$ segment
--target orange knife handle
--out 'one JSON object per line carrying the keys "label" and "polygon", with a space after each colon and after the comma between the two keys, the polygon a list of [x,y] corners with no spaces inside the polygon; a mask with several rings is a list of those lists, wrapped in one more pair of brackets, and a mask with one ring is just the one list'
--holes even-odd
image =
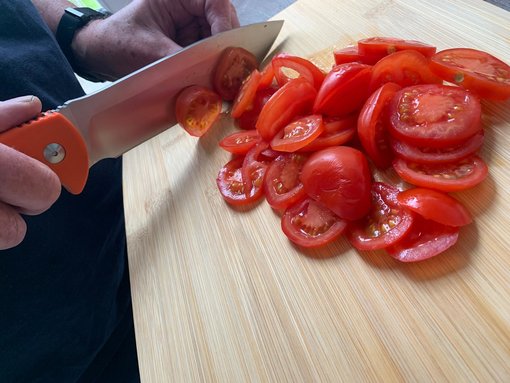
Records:
{"label": "orange knife handle", "polygon": [[63,115],[55,111],[43,112],[36,118],[4,132],[0,133],[0,142],[44,163],[48,166],[58,175],[63,186],[72,194],[79,194],[83,189],[88,178],[89,162],[87,147],[85,142],[81,135],[71,122]]}

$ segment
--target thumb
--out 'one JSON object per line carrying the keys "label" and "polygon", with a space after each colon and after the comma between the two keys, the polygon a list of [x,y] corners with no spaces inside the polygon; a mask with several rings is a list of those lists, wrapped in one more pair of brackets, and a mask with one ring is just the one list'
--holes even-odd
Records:
{"label": "thumb", "polygon": [[0,102],[0,132],[7,130],[31,119],[41,112],[42,108],[41,102],[36,96],[24,96]]}

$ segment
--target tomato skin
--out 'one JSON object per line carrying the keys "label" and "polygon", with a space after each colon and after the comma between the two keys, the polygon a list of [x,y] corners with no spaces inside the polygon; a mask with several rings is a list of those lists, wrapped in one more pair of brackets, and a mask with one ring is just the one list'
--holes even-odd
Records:
{"label": "tomato skin", "polygon": [[244,80],[252,73],[254,69],[258,69],[258,62],[256,58],[252,53],[241,47],[229,47],[224,49],[213,71],[212,78],[213,89],[220,95],[223,100],[229,101],[234,100]]}
{"label": "tomato skin", "polygon": [[260,136],[254,128],[253,130],[249,130],[238,132],[233,133],[225,137],[219,142],[219,146],[225,150],[231,153],[240,155],[244,155],[260,140]]}
{"label": "tomato skin", "polygon": [[251,108],[260,82],[262,77],[261,73],[256,69],[243,81],[243,82],[238,93],[235,98],[233,104],[231,112],[231,116],[234,118],[238,118],[247,110]]}
{"label": "tomato skin", "polygon": [[472,222],[472,217],[468,210],[458,201],[454,198],[444,193],[430,189],[422,188],[414,188],[403,191],[397,195],[397,199],[400,204],[420,215],[425,219],[434,221],[444,225],[457,227],[466,225]]}
{"label": "tomato skin", "polygon": [[356,134],[357,114],[353,114],[349,116],[340,118],[324,117],[323,120],[324,130],[319,136],[298,151],[305,152],[309,152],[321,150],[333,146],[339,146],[344,144],[353,139]]}
{"label": "tomato skin", "polygon": [[297,116],[308,114],[311,109],[316,96],[316,90],[310,82],[302,78],[297,78],[290,81],[276,91],[262,108],[256,123],[256,128],[263,139],[269,141],[283,128]]}
{"label": "tomato skin", "polygon": [[417,215],[414,220],[410,232],[400,241],[386,248],[385,251],[394,258],[402,262],[415,262],[425,260],[438,255],[445,251],[457,243],[459,228],[443,225],[433,221],[426,220]]}
{"label": "tomato skin", "polygon": [[359,150],[345,146],[339,146],[324,149],[312,154],[303,167],[300,177],[307,195],[326,206],[342,219],[355,220],[362,218],[369,211],[371,204],[371,175],[366,157]]}
{"label": "tomato skin", "polygon": [[242,168],[244,157],[236,157],[222,167],[219,172],[216,180],[218,188],[225,201],[231,205],[238,206],[245,205],[255,201],[258,197],[257,193],[247,196],[245,191],[242,174]]}
{"label": "tomato skin", "polygon": [[321,114],[332,117],[344,117],[359,110],[362,106],[368,96],[368,87],[371,76],[371,66],[359,63],[347,63],[335,66],[326,76],[317,94],[313,108],[313,113],[317,114]]}
{"label": "tomato skin", "polygon": [[408,40],[390,37],[371,37],[369,38],[358,40],[358,49],[361,54],[374,56],[380,59],[398,51],[407,50],[414,50],[419,52],[426,57],[431,57],[436,51],[436,47],[430,45],[416,40]]}
{"label": "tomato skin", "polygon": [[431,85],[420,85],[404,88],[395,95],[389,106],[389,114],[390,118],[389,131],[392,136],[415,146],[441,148],[454,146],[462,143],[467,139],[482,130],[481,117],[481,106],[479,98],[459,87],[433,84]]}
{"label": "tomato skin", "polygon": [[426,165],[408,162],[400,158],[396,158],[393,163],[393,167],[399,176],[408,183],[418,186],[448,192],[453,192],[466,190],[475,186],[482,182],[486,177],[488,173],[488,168],[484,161],[479,157],[475,155],[454,163]]}
{"label": "tomato skin", "polygon": [[293,56],[285,53],[280,53],[273,57],[272,62],[275,77],[279,85],[282,86],[293,78],[284,73],[284,68],[288,68],[296,72],[300,76],[306,79],[318,90],[324,80],[325,75],[315,64],[308,60],[297,56]]}
{"label": "tomato skin", "polygon": [[437,75],[443,79],[452,83],[459,85],[476,93],[483,98],[494,100],[506,100],[510,98],[510,66],[488,53],[474,49],[464,48],[454,48],[441,51],[432,56],[430,64],[431,70]]}
{"label": "tomato skin", "polygon": [[185,129],[188,134],[196,137],[200,137],[206,133],[218,119],[220,115],[222,106],[222,102],[220,98],[216,93],[209,89],[201,86],[194,85],[184,88],[178,95],[175,104],[175,114],[178,124]]}
{"label": "tomato skin", "polygon": [[275,93],[278,88],[270,87],[268,88],[258,89],[255,94],[254,99],[249,109],[245,110],[241,116],[235,120],[237,125],[240,129],[249,130],[256,129],[256,123],[258,119],[260,113],[263,107],[274,93]]}
{"label": "tomato skin", "polygon": [[413,214],[402,207],[397,199],[399,192],[397,188],[381,182],[374,182],[372,186],[372,206],[368,215],[360,220],[352,223],[348,229],[348,238],[353,247],[359,250],[377,250],[385,248],[395,243],[401,239],[407,234],[411,227],[413,222]]}
{"label": "tomato skin", "polygon": [[337,49],[333,52],[335,63],[337,65],[348,63],[357,62],[365,64],[372,65],[376,63],[381,57],[377,55],[364,54],[364,55],[360,53],[357,45],[355,46],[348,46],[343,48]]}
{"label": "tomato skin", "polygon": [[302,148],[315,139],[323,132],[324,128],[323,120],[321,115],[311,115],[300,118],[297,120],[290,123],[279,132],[276,135],[271,142],[271,146],[274,150],[286,152],[294,152]]}
{"label": "tomato skin", "polygon": [[359,114],[357,125],[358,136],[363,147],[373,162],[375,166],[381,169],[385,169],[391,166],[393,155],[390,145],[387,131],[388,119],[387,111],[389,103],[395,95],[401,88],[398,84],[392,83],[386,83],[374,92],[368,99],[363,106]]}
{"label": "tomato skin", "polygon": [[305,248],[315,248],[320,247],[332,242],[340,237],[344,231],[347,225],[346,221],[341,219],[328,209],[317,202],[309,198],[305,198],[303,201],[291,206],[286,210],[281,219],[281,227],[286,236],[294,243]]}

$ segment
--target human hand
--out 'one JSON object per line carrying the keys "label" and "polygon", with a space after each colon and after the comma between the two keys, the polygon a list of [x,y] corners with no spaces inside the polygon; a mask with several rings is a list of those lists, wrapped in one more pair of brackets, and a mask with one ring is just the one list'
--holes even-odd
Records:
{"label": "human hand", "polygon": [[[46,210],[56,201],[60,194],[61,186],[57,175],[49,168],[42,163],[0,143],[0,250],[10,248],[19,244],[25,236],[27,228],[21,214],[32,215],[40,214]],[[38,98],[31,96],[26,96],[0,102],[0,132],[5,131],[32,118],[41,112],[41,103]]]}
{"label": "human hand", "polygon": [[174,53],[183,47],[204,38],[239,26],[237,14],[230,0],[134,0],[109,18],[92,22],[77,33],[73,43],[73,49],[77,65],[86,72],[106,80],[114,80],[167,55]]}

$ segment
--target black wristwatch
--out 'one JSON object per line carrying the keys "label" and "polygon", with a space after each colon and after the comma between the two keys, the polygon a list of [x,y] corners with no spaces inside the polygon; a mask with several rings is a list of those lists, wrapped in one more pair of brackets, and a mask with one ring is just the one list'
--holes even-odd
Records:
{"label": "black wristwatch", "polygon": [[[79,70],[75,66],[74,56],[71,48],[71,44],[75,34],[78,30],[86,25],[91,21],[97,19],[102,19],[108,17],[110,13],[101,11],[97,11],[90,8],[85,8],[83,7],[75,8],[70,7],[65,9],[65,11],[57,27],[56,36],[57,41],[61,49],[75,71]],[[88,75],[76,72],[86,78]],[[98,80],[94,78],[90,79],[94,81]]]}

